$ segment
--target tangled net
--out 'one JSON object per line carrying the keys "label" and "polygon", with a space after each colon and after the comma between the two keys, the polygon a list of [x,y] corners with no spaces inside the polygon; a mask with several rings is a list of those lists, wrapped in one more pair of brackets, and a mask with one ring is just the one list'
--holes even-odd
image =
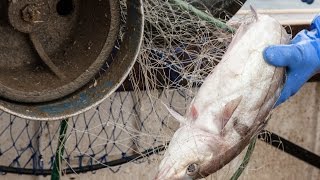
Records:
{"label": "tangled net", "polygon": [[[121,164],[131,161],[138,163],[145,161],[147,156],[164,148],[174,132],[178,125],[168,113],[163,104],[167,104],[177,111],[183,114],[206,76],[218,64],[231,40],[232,33],[223,29],[213,22],[187,10],[178,5],[175,0],[144,0],[145,26],[144,41],[136,65],[125,82],[117,91],[100,105],[94,109],[65,121],[67,127],[62,135],[59,129],[61,122],[42,122],[22,119],[0,111],[0,119],[5,126],[0,127],[0,137],[2,141],[0,145],[0,171],[5,172],[39,175],[45,175],[50,174],[53,168],[59,141],[63,135],[64,148],[60,152],[63,159],[60,164],[60,168],[66,173],[76,173],[96,170],[100,168],[118,166],[113,171],[119,170]],[[206,12],[209,19],[214,16],[222,18],[222,22],[228,18],[228,13],[220,9],[209,1],[203,0],[188,0],[189,3]],[[121,0],[122,23],[126,21],[126,0]],[[233,0],[227,1],[220,0],[215,3],[234,3]],[[124,34],[119,34],[119,42],[115,47],[121,46],[121,39]],[[211,6],[207,6],[209,2]]]}

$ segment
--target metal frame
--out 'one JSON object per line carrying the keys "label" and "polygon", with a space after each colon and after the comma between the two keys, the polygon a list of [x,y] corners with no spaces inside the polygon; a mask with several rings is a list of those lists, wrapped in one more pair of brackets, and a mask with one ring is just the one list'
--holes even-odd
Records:
{"label": "metal frame", "polygon": [[[274,133],[272,133],[266,130],[263,130],[258,136],[259,139],[268,144],[273,146],[274,147],[279,148],[279,146],[282,146],[283,148],[283,151],[291,155],[296,158],[301,160],[319,169],[320,169],[320,156],[315,154],[316,153],[311,152],[304,148],[292,142],[291,142],[284,138]],[[278,141],[272,141],[275,139],[280,140]],[[282,150],[282,149],[278,149],[281,150]]]}

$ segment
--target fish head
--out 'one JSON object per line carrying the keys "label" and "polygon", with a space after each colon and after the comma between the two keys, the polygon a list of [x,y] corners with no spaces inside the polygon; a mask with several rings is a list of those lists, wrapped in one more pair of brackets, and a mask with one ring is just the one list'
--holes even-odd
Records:
{"label": "fish head", "polygon": [[202,129],[192,126],[188,125],[184,125],[179,128],[175,133],[165,154],[163,159],[160,164],[158,173],[155,179],[158,180],[187,180],[196,179],[208,176],[212,172],[213,164],[217,156],[216,155],[220,154],[223,149],[223,144],[220,135],[214,135]]}
{"label": "fish head", "polygon": [[171,115],[180,123],[180,127],[174,134],[167,149],[163,159],[160,164],[158,173],[155,180],[183,180],[203,178],[211,174],[221,168],[225,162],[223,156],[229,155],[233,153],[226,154],[230,147],[229,142],[224,139],[224,134],[222,131],[224,127],[235,111],[241,101],[242,96],[240,96],[222,106],[222,108],[216,108],[216,112],[212,113],[215,108],[211,108],[210,114],[205,112],[198,113],[196,105],[191,105],[190,109],[187,113],[187,117],[184,117],[175,111],[166,106]]}

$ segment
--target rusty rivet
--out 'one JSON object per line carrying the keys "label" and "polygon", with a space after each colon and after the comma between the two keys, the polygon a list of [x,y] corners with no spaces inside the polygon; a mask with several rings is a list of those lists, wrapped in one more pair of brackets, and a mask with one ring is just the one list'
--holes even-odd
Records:
{"label": "rusty rivet", "polygon": [[28,5],[23,9],[22,10],[22,19],[27,22],[32,23],[36,23],[41,21],[41,13],[38,8],[37,6],[33,5]]}

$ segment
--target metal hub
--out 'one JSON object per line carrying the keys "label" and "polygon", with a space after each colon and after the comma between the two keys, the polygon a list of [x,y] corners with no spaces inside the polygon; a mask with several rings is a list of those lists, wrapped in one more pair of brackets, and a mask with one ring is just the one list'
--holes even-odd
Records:
{"label": "metal hub", "polygon": [[6,13],[1,13],[0,22],[0,48],[0,96],[4,98],[12,101],[28,103],[36,103],[52,101],[66,96],[74,92],[89,82],[105,62],[106,58],[111,51],[117,38],[119,31],[119,20],[120,16],[119,7],[119,2],[114,0],[95,0],[91,1],[81,0],[22,0],[16,1],[12,0],[0,2],[0,10],[6,10]]}
{"label": "metal hub", "polygon": [[119,0],[18,0],[9,1],[0,1],[0,109],[20,117],[35,120],[60,120],[77,115],[96,106],[113,93],[124,81],[135,63],[142,41],[144,20],[143,15],[142,0],[129,0],[123,12],[127,18],[123,21],[124,31],[115,51],[115,43],[119,33],[120,11]]}

